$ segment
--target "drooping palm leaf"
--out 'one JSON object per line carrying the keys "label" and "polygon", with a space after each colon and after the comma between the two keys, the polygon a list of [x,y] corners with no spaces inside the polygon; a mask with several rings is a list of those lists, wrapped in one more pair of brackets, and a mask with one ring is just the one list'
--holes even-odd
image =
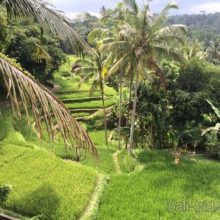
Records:
{"label": "drooping palm leaf", "polygon": [[173,9],[178,9],[178,6],[176,2],[172,2],[168,4],[164,7],[164,9],[158,14],[160,15],[157,15],[152,24],[152,30],[155,30],[157,27],[162,25],[162,23],[163,25],[165,20],[166,22],[166,19],[170,10]]}
{"label": "drooping palm leaf", "polygon": [[184,25],[178,24],[174,24],[176,25],[170,25],[162,28],[158,31],[155,32],[155,36],[158,38],[162,38],[168,36],[173,36],[174,40],[176,36],[177,37],[181,37],[182,34],[187,34],[187,27]]}
{"label": "drooping palm leaf", "polygon": [[114,63],[113,64],[111,68],[109,69],[108,74],[104,77],[109,77],[114,74],[117,73],[120,69],[124,69],[122,67],[126,68],[125,67],[125,65],[129,62],[125,62],[129,60],[126,60],[127,56],[126,54],[123,56],[118,60]]}
{"label": "drooping palm leaf", "polygon": [[127,8],[131,14],[132,13],[133,15],[137,15],[139,11],[138,5],[137,4],[135,0],[124,0],[124,3]]}
{"label": "drooping palm leaf", "polygon": [[35,126],[37,130],[40,137],[42,136],[42,118],[45,121],[47,129],[48,134],[51,140],[54,140],[57,134],[57,130],[59,130],[61,134],[66,146],[70,148],[77,149],[84,149],[90,151],[93,155],[97,156],[97,152],[95,147],[90,138],[83,127],[80,126],[77,121],[73,118],[68,110],[64,106],[61,101],[54,96],[46,87],[42,86],[39,82],[35,80],[29,75],[23,71],[10,60],[4,56],[5,55],[0,54],[0,76],[3,80],[3,83],[8,93],[8,96],[10,100],[13,111],[15,113],[20,117],[24,108],[24,110],[28,119],[29,119],[30,111],[33,116],[35,122]]}
{"label": "drooping palm leaf", "polygon": [[32,57],[32,61],[33,60],[36,62],[41,62],[41,60],[45,60],[47,64],[51,64],[52,60],[52,58],[48,53],[41,45],[34,43],[34,50],[31,56]]}

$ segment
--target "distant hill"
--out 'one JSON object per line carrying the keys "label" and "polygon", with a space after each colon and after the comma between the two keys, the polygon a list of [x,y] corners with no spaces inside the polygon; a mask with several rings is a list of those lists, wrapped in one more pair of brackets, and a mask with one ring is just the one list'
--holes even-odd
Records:
{"label": "distant hill", "polygon": [[205,14],[193,15],[182,15],[170,16],[168,19],[168,23],[171,24],[179,23],[184,24],[188,26],[190,31],[189,30],[190,37],[199,39],[199,40],[204,42],[206,46],[207,44],[208,46],[209,41],[213,40],[214,41],[220,39],[220,13],[208,14],[203,13]]}

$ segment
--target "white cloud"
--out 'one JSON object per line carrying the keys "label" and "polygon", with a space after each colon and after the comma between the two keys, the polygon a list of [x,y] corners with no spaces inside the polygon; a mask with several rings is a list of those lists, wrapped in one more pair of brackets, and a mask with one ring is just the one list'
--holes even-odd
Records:
{"label": "white cloud", "polygon": [[[82,12],[71,12],[69,13],[65,13],[65,14],[68,18],[73,19],[77,18],[80,14]],[[99,17],[101,16],[99,13],[89,12],[88,13],[94,16]]]}
{"label": "white cloud", "polygon": [[[173,10],[172,9],[171,14],[181,14],[185,13],[190,14],[199,13],[202,11],[211,12],[220,12],[220,0],[165,0],[154,0],[149,4],[151,4],[151,8],[153,12],[158,12],[168,3],[174,1],[178,2],[178,3],[180,10]],[[97,15],[101,8],[103,4],[104,5],[108,8],[113,8],[117,2],[121,1],[123,0],[67,0],[49,0],[50,2],[56,6],[56,8],[61,10],[68,14],[69,14],[70,17],[75,17],[75,14],[85,11],[91,12]],[[143,0],[137,0],[137,2],[141,5],[143,4]]]}
{"label": "white cloud", "polygon": [[211,3],[206,3],[198,5],[192,6],[194,7],[190,7],[188,13],[190,14],[197,13],[201,13],[201,11],[206,11],[208,13],[220,12],[220,1],[219,3],[217,2],[209,2]]}

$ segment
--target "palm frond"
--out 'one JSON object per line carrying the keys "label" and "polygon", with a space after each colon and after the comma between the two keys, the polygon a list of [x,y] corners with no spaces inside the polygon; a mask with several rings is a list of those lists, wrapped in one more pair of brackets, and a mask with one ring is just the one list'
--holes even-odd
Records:
{"label": "palm frond", "polygon": [[85,57],[83,58],[77,59],[75,62],[76,65],[87,66],[93,66],[94,64],[92,59],[89,59]]}
{"label": "palm frond", "polygon": [[184,38],[180,36],[178,36],[174,34],[175,35],[170,35],[158,36],[153,39],[153,40],[155,43],[166,44],[173,43],[175,42],[180,44],[183,45],[185,44]]}
{"label": "palm frond", "polygon": [[103,36],[107,36],[108,30],[106,29],[100,28],[96,28],[94,29],[88,34],[87,39],[90,44],[94,45],[94,43],[98,40],[100,40]]}
{"label": "palm frond", "polygon": [[171,49],[168,47],[167,47],[160,45],[154,45],[154,48],[153,48],[155,52],[158,56],[163,56],[167,57],[167,56],[173,59],[174,60],[181,62],[185,62],[185,60],[184,56],[181,51],[175,50],[176,49]]}
{"label": "palm frond", "polygon": [[123,56],[116,62],[115,62],[108,72],[108,75],[107,73],[106,77],[110,77],[112,75],[116,73],[120,70],[120,67],[121,69],[123,65],[124,67],[127,55],[125,55]]}
{"label": "palm frond", "polygon": [[47,64],[50,64],[52,62],[52,58],[44,48],[38,44],[34,43],[35,49],[34,47],[34,51],[31,56],[32,57],[32,61],[33,60],[36,62],[41,62],[41,60],[46,60]]}
{"label": "palm frond", "polygon": [[123,51],[127,49],[125,48],[129,48],[130,50],[131,46],[129,41],[113,41],[115,42],[110,42],[102,45],[101,50],[102,51],[111,51],[113,53],[119,51]]}
{"label": "palm frond", "polygon": [[155,30],[165,22],[163,21],[165,21],[168,14],[171,9],[178,9],[178,7],[177,3],[173,2],[172,2],[168,4],[164,7],[164,8],[154,20],[152,24],[152,29]]}
{"label": "palm frond", "polygon": [[132,13],[133,15],[137,15],[139,11],[139,10],[136,0],[124,0],[124,2],[123,0],[124,4],[131,14]]}
{"label": "palm frond", "polygon": [[176,24],[174,25],[170,25],[160,29],[159,31],[155,32],[156,39],[157,38],[161,38],[169,36],[173,36],[174,38],[179,36],[180,37],[181,37],[183,33],[184,35],[187,34],[187,27],[184,25],[180,24]]}
{"label": "palm frond", "polygon": [[23,110],[24,110],[29,121],[30,111],[33,116],[35,123],[36,130],[37,130],[40,138],[43,134],[42,129],[42,122],[41,118],[43,118],[46,124],[47,130],[49,136],[52,141],[54,140],[57,134],[55,127],[57,127],[61,134],[65,144],[67,148],[78,149],[84,149],[90,151],[93,155],[97,156],[97,152],[95,147],[93,143],[83,127],[81,127],[77,121],[72,117],[70,112],[65,108],[61,101],[54,96],[48,89],[35,80],[29,75],[23,71],[20,67],[14,64],[11,60],[4,56],[5,55],[0,54],[0,76],[3,80],[3,84],[7,91],[11,104],[14,114],[21,116]]}

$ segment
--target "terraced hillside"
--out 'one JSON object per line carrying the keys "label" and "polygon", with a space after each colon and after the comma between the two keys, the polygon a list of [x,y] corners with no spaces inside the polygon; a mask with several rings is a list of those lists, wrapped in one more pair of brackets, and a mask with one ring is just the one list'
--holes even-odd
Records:
{"label": "terraced hillside", "polygon": [[[96,169],[101,173],[110,174],[115,173],[115,168],[114,163],[112,159],[112,155],[115,151],[117,147],[113,144],[111,142],[107,148],[105,145],[105,141],[103,127],[103,106],[101,98],[101,94],[99,88],[90,95],[90,90],[92,82],[84,83],[79,87],[80,78],[76,75],[74,75],[71,71],[75,61],[77,58],[74,56],[67,56],[66,60],[60,67],[58,71],[54,73],[54,80],[59,86],[56,91],[56,95],[63,101],[65,105],[72,113],[75,118],[83,123],[83,124],[87,129],[90,135],[98,150],[99,158],[99,162],[95,161],[93,157],[89,155],[85,155],[81,157],[81,163],[88,166],[92,167]],[[105,85],[105,105],[107,109],[115,105],[115,98],[116,92],[111,88]],[[75,157],[71,152],[64,152],[60,146],[58,146],[56,151],[58,156],[71,159]]]}
{"label": "terraced hillside", "polygon": [[[49,219],[72,220],[80,217],[88,203],[93,192],[99,174],[93,169],[82,165],[73,161],[69,162],[58,157],[49,150],[49,146],[41,146],[44,145],[49,145],[49,143],[37,140],[36,136],[29,131],[21,128],[26,125],[21,120],[20,125],[20,130],[12,118],[11,112],[6,109],[2,112],[0,119],[0,185],[9,184],[12,188],[8,199],[5,204],[0,204],[0,213],[5,212],[13,215],[11,211],[27,217],[39,216],[39,219]],[[21,219],[30,219],[20,216],[18,217]]]}
{"label": "terraced hillside", "polygon": [[[31,219],[42,220],[46,219],[57,220],[90,220],[94,219],[101,220],[143,220],[168,219],[187,220],[191,219],[216,220],[220,218],[218,206],[220,201],[220,162],[209,160],[200,156],[187,153],[182,156],[181,162],[178,166],[173,163],[174,159],[171,150],[164,150],[136,149],[131,157],[126,151],[116,151],[116,145],[110,142],[109,147],[105,146],[104,129],[97,129],[90,124],[102,116],[102,104],[99,90],[89,97],[90,83],[84,83],[78,88],[79,77],[71,75],[71,67],[75,60],[75,56],[69,56],[67,60],[55,74],[55,80],[57,84],[56,93],[79,120],[83,120],[82,124],[88,128],[89,134],[97,148],[99,156],[98,162],[90,155],[83,152],[80,158],[80,162],[75,162],[75,152],[67,150],[59,140],[52,144],[48,142],[47,137],[39,142],[35,133],[28,128],[24,119],[18,122],[13,120],[12,114],[7,108],[3,110],[0,116],[0,185],[11,184],[12,190],[6,203],[0,205],[0,213],[5,212],[16,216],[13,212],[18,213],[20,219]],[[110,88],[106,86],[106,104],[113,105],[115,92]],[[183,204],[194,205],[188,210],[180,210]],[[214,205],[214,210],[205,205]]]}
{"label": "terraced hillside", "polygon": [[[92,82],[84,83],[80,84],[80,77],[72,73],[72,68],[76,59],[76,56],[67,56],[67,60],[60,67],[58,71],[54,73],[54,80],[59,86],[56,91],[57,96],[63,101],[65,105],[72,113],[75,118],[80,119],[85,119],[93,114],[98,114],[96,113],[102,114],[103,104],[102,105],[101,94],[98,87],[91,96],[90,94],[90,90]],[[105,104],[106,108],[110,108],[115,104],[114,97],[116,93],[112,88],[105,86]]]}

